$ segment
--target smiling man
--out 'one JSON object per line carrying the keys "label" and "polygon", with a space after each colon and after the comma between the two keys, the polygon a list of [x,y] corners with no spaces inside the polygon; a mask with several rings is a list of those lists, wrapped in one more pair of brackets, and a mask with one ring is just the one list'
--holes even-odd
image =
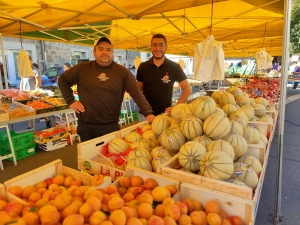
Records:
{"label": "smiling man", "polygon": [[151,49],[153,56],[148,61],[141,63],[138,68],[137,75],[138,86],[143,93],[153,109],[154,115],[158,115],[162,113],[168,113],[171,111],[173,87],[175,82],[178,82],[182,90],[182,94],[177,104],[181,103],[185,103],[191,93],[191,88],[187,80],[187,78],[180,66],[180,65],[166,58],[165,55],[167,48],[167,40],[163,34],[154,34],[151,40]]}
{"label": "smiling man", "polygon": [[[151,122],[155,117],[149,104],[140,90],[134,77],[127,68],[118,64],[113,61],[113,46],[108,38],[102,37],[97,42],[93,50],[95,61],[81,62],[63,73],[58,80],[58,84],[64,99],[76,113],[78,120],[78,126],[77,131],[82,141],[86,141],[115,131],[119,130],[119,117],[122,103],[125,91],[128,92],[138,106],[141,113],[145,116],[147,121]],[[71,87],[77,85],[79,101],[75,101]]]}

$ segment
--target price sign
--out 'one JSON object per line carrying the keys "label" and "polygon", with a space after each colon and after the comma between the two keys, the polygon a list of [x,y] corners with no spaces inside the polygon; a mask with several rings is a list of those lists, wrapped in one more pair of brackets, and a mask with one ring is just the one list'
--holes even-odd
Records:
{"label": "price sign", "polygon": [[7,103],[12,103],[12,98],[10,97],[2,96],[1,101],[2,104]]}
{"label": "price sign", "polygon": [[256,96],[259,96],[263,93],[261,91],[257,90],[254,92]]}

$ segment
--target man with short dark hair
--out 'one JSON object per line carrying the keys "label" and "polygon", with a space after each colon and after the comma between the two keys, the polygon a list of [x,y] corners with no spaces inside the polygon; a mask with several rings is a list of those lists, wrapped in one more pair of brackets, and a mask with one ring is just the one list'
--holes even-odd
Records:
{"label": "man with short dark hair", "polygon": [[[118,64],[113,61],[113,46],[108,38],[103,37],[98,40],[93,51],[95,60],[87,62],[80,63],[72,67],[61,75],[57,81],[63,97],[73,110],[74,109],[78,118],[78,125],[77,132],[83,142],[115,131],[119,130],[119,117],[122,103],[125,91],[128,92],[140,109],[140,112],[145,116],[147,121],[151,122],[155,117],[149,104],[139,89],[135,79],[127,68]],[[77,85],[79,101],[75,101],[71,87]]]}
{"label": "man with short dark hair", "polygon": [[158,115],[162,113],[168,113],[171,111],[173,88],[175,82],[178,82],[182,90],[181,96],[177,102],[177,104],[181,103],[185,103],[191,93],[191,88],[187,80],[187,78],[179,64],[174,62],[170,60],[165,57],[165,53],[167,49],[167,40],[163,34],[154,34],[151,40],[151,50],[153,55],[154,56],[147,61],[140,64],[138,68],[136,77],[140,88],[153,109],[154,115]]}

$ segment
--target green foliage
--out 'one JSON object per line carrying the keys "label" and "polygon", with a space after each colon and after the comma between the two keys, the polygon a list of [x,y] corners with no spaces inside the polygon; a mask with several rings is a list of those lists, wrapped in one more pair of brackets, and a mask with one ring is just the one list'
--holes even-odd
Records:
{"label": "green foliage", "polygon": [[294,0],[292,6],[291,14],[290,33],[290,42],[291,52],[292,54],[296,54],[300,53],[300,0]]}

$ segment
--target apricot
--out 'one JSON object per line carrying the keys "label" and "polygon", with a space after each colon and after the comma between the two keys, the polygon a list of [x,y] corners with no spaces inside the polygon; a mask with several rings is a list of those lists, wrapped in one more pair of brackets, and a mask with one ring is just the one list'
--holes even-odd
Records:
{"label": "apricot", "polygon": [[192,221],[190,217],[190,216],[183,214],[182,214],[178,220],[177,223],[178,221],[178,225],[188,225],[192,223]]}
{"label": "apricot", "polygon": [[49,212],[57,212],[57,210],[54,206],[50,205],[45,205],[47,206],[43,206],[43,207],[39,209],[38,214],[40,216],[44,214],[47,214]]}
{"label": "apricot", "polygon": [[141,195],[141,189],[138,187],[130,187],[127,189],[127,193],[131,193],[134,194],[135,197],[139,195],[140,193]]}
{"label": "apricot", "polygon": [[84,203],[79,209],[79,214],[83,216],[83,217],[87,219],[91,216],[94,211],[93,207],[89,204],[88,203]]}
{"label": "apricot", "polygon": [[152,215],[149,220],[149,221],[148,225],[164,225],[164,220],[160,217],[153,215]]}
{"label": "apricot", "polygon": [[154,215],[161,217],[161,218],[165,217],[165,212],[164,211],[166,206],[164,204],[160,204],[156,206],[154,210]]}
{"label": "apricot", "polygon": [[22,216],[22,217],[25,221],[27,225],[38,225],[39,223],[39,217],[37,213],[31,212],[29,212]]}
{"label": "apricot", "polygon": [[177,194],[177,189],[175,185],[168,185],[164,188],[167,188],[170,192],[172,197],[176,192]]}
{"label": "apricot", "polygon": [[85,192],[89,187],[90,186],[79,186],[75,191],[75,195],[73,196],[82,197],[83,197],[83,196]]}
{"label": "apricot", "polygon": [[180,209],[177,205],[173,204],[175,205],[170,205],[166,206],[165,211],[165,216],[169,216],[173,218],[176,222],[180,217],[181,213]]}
{"label": "apricot", "polygon": [[56,190],[59,186],[59,185],[54,183],[48,186],[48,188],[49,191],[55,191],[55,188]]}
{"label": "apricot", "polygon": [[7,222],[9,222],[12,218],[10,214],[8,212],[4,211],[0,211],[0,224],[7,224]]}
{"label": "apricot", "polygon": [[89,219],[89,224],[92,225],[98,225],[102,222],[107,220],[107,218],[106,214],[101,211],[96,211],[94,212],[93,212]]}
{"label": "apricot", "polygon": [[240,217],[236,216],[230,216],[228,220],[233,224],[231,225],[242,225],[243,223],[242,219]]}
{"label": "apricot", "polygon": [[206,218],[208,224],[211,225],[221,225],[222,221],[221,217],[216,213],[209,213]]}
{"label": "apricot", "polygon": [[171,217],[169,216],[167,216],[163,218],[164,224],[167,225],[177,225],[175,220]]}
{"label": "apricot", "polygon": [[44,181],[46,182],[48,188],[52,183],[53,185],[53,178],[46,178]]}
{"label": "apricot", "polygon": [[148,194],[152,195],[152,190],[147,190],[147,189],[143,191],[142,190],[142,194]]}
{"label": "apricot", "polygon": [[117,189],[116,186],[112,185],[110,185],[106,187],[105,191],[106,195],[107,193],[108,195],[117,193]]}
{"label": "apricot", "polygon": [[115,197],[121,197],[119,193],[115,193],[110,195],[109,194],[110,199],[111,199]]}
{"label": "apricot", "polygon": [[192,223],[192,224],[197,225],[204,225],[204,222],[206,222],[206,218],[202,218],[204,217],[202,216],[200,211],[194,211],[188,216],[190,216]]}
{"label": "apricot", "polygon": [[125,225],[126,223],[126,217],[125,213],[121,210],[119,209],[114,211],[113,211],[110,216],[109,218],[109,222],[110,220],[113,224],[114,225]]}
{"label": "apricot", "polygon": [[58,186],[54,191],[60,193],[61,194],[62,193],[66,193],[70,195],[70,193],[68,192],[66,187],[62,186]]}
{"label": "apricot", "polygon": [[30,195],[31,194],[34,192],[38,191],[37,190],[34,186],[30,185],[29,185],[25,187],[22,192],[22,197],[24,198],[28,198]]}
{"label": "apricot", "polygon": [[138,176],[134,176],[130,178],[130,182],[132,187],[138,187],[142,185],[143,184],[143,180],[142,177]]}
{"label": "apricot", "polygon": [[49,224],[53,225],[57,224],[60,218],[60,214],[55,207],[50,205],[47,205],[40,209],[38,213],[40,217],[41,224]]}
{"label": "apricot", "polygon": [[70,195],[64,194],[59,194],[55,199],[53,203],[53,207],[54,205],[59,211],[64,210],[67,206],[71,204],[72,197]]}
{"label": "apricot", "polygon": [[170,197],[166,197],[162,202],[162,204],[167,205],[165,206],[175,204],[175,201]]}
{"label": "apricot", "polygon": [[21,213],[23,209],[23,205],[20,202],[16,201],[12,201],[10,202],[5,206],[4,210],[9,213],[14,213],[19,214]]}
{"label": "apricot", "polygon": [[136,197],[136,198],[140,204],[143,203],[147,203],[152,205],[153,203],[153,197],[149,194],[141,194]]}
{"label": "apricot", "polygon": [[104,221],[99,224],[100,225],[114,225],[112,222],[108,221]]}
{"label": "apricot", "polygon": [[127,219],[126,225],[143,225],[143,224],[140,219],[133,217],[131,218],[128,220]]}
{"label": "apricot", "polygon": [[156,180],[155,180],[152,178],[148,178],[144,181],[144,185],[147,190],[153,190],[156,186],[157,188],[157,184]]}
{"label": "apricot", "polygon": [[132,208],[137,209],[140,204],[139,204],[138,200],[135,199],[131,201],[126,203],[125,206],[131,207]]}
{"label": "apricot", "polygon": [[104,175],[100,174],[96,174],[92,177],[92,181],[91,179],[93,185],[96,186],[98,186],[102,184],[104,180]]}
{"label": "apricot", "polygon": [[83,225],[84,223],[84,217],[82,215],[78,214],[73,214],[68,216],[64,219],[64,220],[62,225]]}
{"label": "apricot", "polygon": [[86,201],[85,203],[86,203],[90,204],[93,208],[94,211],[98,211],[101,210],[101,203],[100,199],[95,196],[89,196]]}
{"label": "apricot", "polygon": [[36,191],[42,195],[49,189],[43,188],[41,188]]}
{"label": "apricot", "polygon": [[227,219],[228,217],[227,213],[223,210],[220,210],[219,214],[222,219]]}
{"label": "apricot", "polygon": [[81,205],[75,204],[71,204],[69,205],[61,211],[61,218],[64,219],[68,216],[74,214],[79,214],[79,209]]}
{"label": "apricot", "polygon": [[154,210],[153,209],[151,204],[147,203],[144,203],[140,204],[137,208],[137,212],[139,217],[142,218],[148,219],[151,215],[153,215]]}
{"label": "apricot", "polygon": [[59,186],[63,185],[64,183],[65,178],[64,175],[60,174],[58,174],[54,176],[53,179],[53,184],[57,184]]}
{"label": "apricot", "polygon": [[109,200],[107,205],[109,210],[112,211],[119,209],[121,209],[124,205],[124,201],[123,199],[119,197],[114,197],[116,198],[113,198]]}
{"label": "apricot", "polygon": [[193,205],[193,211],[198,211],[202,210],[202,206],[200,202],[198,201],[192,201]]}
{"label": "apricot", "polygon": [[55,200],[55,198],[61,193],[56,192],[52,192],[52,194],[51,192],[48,198],[49,201],[54,200]]}
{"label": "apricot", "polygon": [[132,210],[136,210],[135,209],[128,207],[124,206],[126,207],[122,207],[121,210],[125,213],[126,219],[126,221],[135,216],[135,212]]}
{"label": "apricot", "polygon": [[222,224],[220,225],[232,225],[232,224],[229,220],[225,219],[222,219]]}
{"label": "apricot", "polygon": [[181,214],[188,214],[188,209],[186,205],[187,204],[182,203],[184,202],[176,201],[175,204],[176,205],[179,207]]}
{"label": "apricot", "polygon": [[23,193],[22,187],[18,186],[13,186],[9,188],[8,192],[9,192],[14,195],[18,197],[21,197],[22,195],[22,191]]}
{"label": "apricot", "polygon": [[129,202],[134,199],[135,199],[135,196],[131,193],[125,193],[122,197],[122,198],[124,201],[125,202]]}
{"label": "apricot", "polygon": [[122,187],[118,187],[117,190],[118,193],[122,196],[127,192],[127,188]]}
{"label": "apricot", "polygon": [[129,177],[121,177],[119,180],[119,184],[120,186],[125,188],[129,188],[131,184],[131,181]]}
{"label": "apricot", "polygon": [[163,187],[157,186],[159,187],[154,188],[152,191],[153,200],[156,202],[162,202],[167,196],[167,191],[166,191],[167,189]]}
{"label": "apricot", "polygon": [[70,187],[72,182],[74,181],[74,178],[70,176],[66,176],[68,177],[65,177],[64,181],[63,186],[68,187]]}
{"label": "apricot", "polygon": [[101,201],[102,201],[103,195],[103,193],[99,190],[93,190],[90,194],[90,196],[95,196],[96,197]]}
{"label": "apricot", "polygon": [[4,200],[0,200],[0,211],[4,211],[5,207],[8,203]]}
{"label": "apricot", "polygon": [[219,214],[220,212],[220,207],[218,203],[218,202],[215,201],[215,200],[211,200],[207,202],[205,207],[205,211],[207,214],[211,213],[215,213]]}
{"label": "apricot", "polygon": [[34,185],[37,190],[39,190],[41,188],[47,188],[48,186],[46,182],[45,181],[41,181],[39,182]]}
{"label": "apricot", "polygon": [[181,201],[187,206],[188,209],[188,213],[191,213],[193,211],[193,207],[194,207],[193,203],[189,198],[185,198]]}
{"label": "apricot", "polygon": [[43,198],[39,200],[35,203],[38,208],[42,208],[43,206],[47,205],[48,201],[47,199]]}
{"label": "apricot", "polygon": [[74,204],[75,205],[76,205],[80,207],[82,206],[84,202],[80,200],[75,200],[77,199],[73,200],[72,198],[72,201],[70,205]]}
{"label": "apricot", "polygon": [[33,194],[32,192],[28,198],[28,202],[36,202],[42,198],[41,194],[37,192],[33,192]]}
{"label": "apricot", "polygon": [[80,187],[82,184],[82,182],[80,180],[76,179],[75,180],[71,182],[70,186],[76,186]]}

